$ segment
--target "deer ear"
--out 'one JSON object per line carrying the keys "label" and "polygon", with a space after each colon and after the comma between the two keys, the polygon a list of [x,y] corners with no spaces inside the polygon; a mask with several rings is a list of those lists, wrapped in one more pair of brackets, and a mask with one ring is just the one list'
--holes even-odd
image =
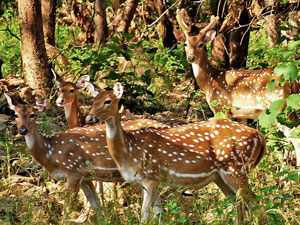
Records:
{"label": "deer ear", "polygon": [[211,30],[207,32],[204,38],[204,42],[207,43],[211,43],[214,39],[216,35],[216,31],[215,30]]}
{"label": "deer ear", "polygon": [[117,82],[114,86],[113,91],[114,89],[114,93],[117,98],[117,99],[121,99],[121,98],[123,94],[123,86],[121,85],[122,84]]}
{"label": "deer ear", "polygon": [[55,73],[55,72],[51,67],[51,71],[54,77],[58,88],[60,88],[62,85],[63,81],[61,77]]}
{"label": "deer ear", "polygon": [[80,77],[79,78],[76,83],[75,86],[79,89],[83,89],[87,87],[90,79],[89,75],[85,75]]}
{"label": "deer ear", "polygon": [[186,41],[186,37],[185,37],[184,33],[174,28],[173,33],[175,37],[177,40],[178,41],[181,43],[184,43]]}
{"label": "deer ear", "polygon": [[9,95],[4,92],[4,94],[7,100],[9,107],[11,110],[15,110],[15,105],[13,103],[12,99]]}
{"label": "deer ear", "polygon": [[87,82],[87,87],[89,91],[92,96],[92,97],[96,97],[99,93],[100,92],[99,88],[95,87],[91,82]]}
{"label": "deer ear", "polygon": [[36,102],[34,108],[35,109],[37,109],[39,111],[44,111],[47,106],[47,98],[39,98]]}

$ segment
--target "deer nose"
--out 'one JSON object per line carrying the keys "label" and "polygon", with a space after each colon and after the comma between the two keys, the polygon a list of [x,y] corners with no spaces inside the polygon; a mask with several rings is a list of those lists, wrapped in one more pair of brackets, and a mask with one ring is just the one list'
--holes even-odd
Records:
{"label": "deer nose", "polygon": [[57,98],[57,102],[56,100],[57,105],[63,105],[65,102],[65,100],[61,98],[59,98],[58,100]]}
{"label": "deer nose", "polygon": [[194,62],[195,58],[194,56],[188,56],[187,59],[189,63],[190,61],[190,63]]}
{"label": "deer nose", "polygon": [[86,120],[86,124],[94,124],[100,121],[98,120],[100,119],[95,118],[90,115],[87,116],[85,122]]}
{"label": "deer nose", "polygon": [[28,130],[23,124],[19,129],[19,133],[22,135],[26,135],[28,131]]}

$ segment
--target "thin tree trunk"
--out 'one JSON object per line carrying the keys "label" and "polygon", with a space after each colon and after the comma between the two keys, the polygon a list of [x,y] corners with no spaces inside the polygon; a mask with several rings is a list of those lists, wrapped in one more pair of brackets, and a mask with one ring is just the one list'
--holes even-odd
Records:
{"label": "thin tree trunk", "polygon": [[[168,14],[164,14],[166,15],[162,16],[159,22],[160,23],[161,35],[160,33],[163,42],[163,46],[165,47],[169,47],[170,48],[177,42],[175,37],[173,33],[173,26],[168,17]],[[154,0],[152,5],[156,8],[159,18],[165,10],[165,4],[166,6],[165,0]]]}
{"label": "thin tree trunk", "polygon": [[276,14],[266,15],[265,19],[267,26],[267,31],[269,43],[270,46],[273,47],[275,46],[279,37],[279,32],[276,28],[278,25],[278,21],[277,16]]}
{"label": "thin tree trunk", "polygon": [[[294,27],[296,28],[293,28],[288,32],[291,39],[295,39],[297,36],[299,32],[299,27],[298,22],[299,24],[299,18],[300,12],[298,11],[292,11],[294,12],[289,12],[288,15],[288,19],[289,25],[293,26]],[[300,5],[300,2],[299,3]]]}
{"label": "thin tree trunk", "polygon": [[55,46],[55,24],[56,6],[56,0],[43,0],[41,1],[42,5],[42,9],[43,27],[43,31],[45,39],[45,41],[49,44],[53,46]]}
{"label": "thin tree trunk", "polygon": [[118,24],[119,24],[116,30],[119,32],[128,32],[129,27],[132,20],[138,4],[139,0],[128,0],[125,2],[125,6],[123,11],[122,14],[121,18]]}
{"label": "thin tree trunk", "polygon": [[106,0],[95,0],[95,42],[97,42],[100,46],[104,40],[108,37],[108,29],[106,17]]}
{"label": "thin tree trunk", "polygon": [[[269,43],[270,46],[273,47],[275,46],[280,36],[280,32],[276,28],[278,25],[278,19],[276,14],[270,14],[265,17],[265,19],[267,26],[267,31]],[[265,0],[265,6],[270,6],[273,8],[279,7],[278,6],[278,2],[275,0]]]}
{"label": "thin tree trunk", "polygon": [[46,96],[48,89],[49,91],[50,70],[49,65],[47,61],[47,57],[44,40],[42,20],[41,5],[40,0],[19,0],[18,2],[19,22],[20,26],[21,46],[22,68],[25,82],[28,86],[34,90],[33,94],[41,96]]}
{"label": "thin tree trunk", "polygon": [[229,49],[229,66],[232,68],[238,68],[245,67],[246,65],[248,50],[249,41],[250,35],[250,30],[248,29],[250,21],[250,17],[247,10],[246,6],[246,2],[241,1],[237,3],[243,8],[239,19],[239,23],[241,26],[236,29],[231,30],[230,32]]}
{"label": "thin tree trunk", "polygon": [[[223,33],[218,33],[218,34],[216,38],[214,40],[212,44],[212,64],[216,66],[225,68],[229,68],[229,57],[226,51],[227,46],[226,46],[228,42],[227,41],[229,37],[227,34]],[[219,24],[222,24],[226,15],[228,11],[228,8],[226,4],[227,0],[214,0],[212,1],[211,2],[211,6],[212,14],[215,15],[219,16]],[[219,27],[218,26],[216,27],[217,33],[218,31]]]}
{"label": "thin tree trunk", "polygon": [[124,4],[124,0],[112,0],[110,1],[113,9],[116,14],[117,11],[120,7],[123,2]]}

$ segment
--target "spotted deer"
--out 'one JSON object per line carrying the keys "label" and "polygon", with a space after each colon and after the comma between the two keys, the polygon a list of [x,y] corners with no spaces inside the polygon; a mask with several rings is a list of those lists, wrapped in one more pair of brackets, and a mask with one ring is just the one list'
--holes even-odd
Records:
{"label": "spotted deer", "polygon": [[63,80],[60,76],[55,73],[53,69],[52,68],[52,72],[55,78],[57,86],[59,89],[58,97],[56,101],[56,103],[59,107],[63,107],[64,109],[65,115],[69,128],[80,127],[84,125],[84,118],[81,113],[79,109],[77,94],[79,90],[82,90],[87,87],[89,81],[89,77],[88,75],[82,76],[78,79],[77,83],[73,84],[72,82],[67,82]]}
{"label": "spotted deer", "polygon": [[[205,47],[207,44],[212,42],[216,34],[214,27],[219,21],[219,17],[211,16],[210,23],[205,27],[196,35],[191,35],[191,31],[190,20],[185,9],[178,9],[176,17],[179,25],[183,31],[175,30],[174,33],[178,41],[184,43],[187,60],[192,66],[193,71],[197,84],[204,93],[207,101],[211,109],[215,113],[223,110],[224,106],[229,106],[229,110],[226,112],[228,117],[235,118],[242,123],[247,124],[247,119],[258,119],[259,115],[266,109],[269,108],[271,103],[277,100],[286,98],[292,93],[299,93],[299,85],[297,80],[292,86],[288,81],[282,86],[279,85],[280,77],[274,74],[274,68],[258,70],[241,70],[237,69],[225,70],[219,69],[213,66],[208,59]],[[293,143],[297,160],[297,166],[300,166],[300,139],[294,139]],[[271,81],[276,81],[277,83],[273,91],[270,91],[267,86]],[[289,128],[283,128],[284,131]]]}
{"label": "spotted deer", "polygon": [[[93,180],[97,180],[109,182],[122,181],[123,180],[115,163],[112,159],[107,149],[106,140],[105,125],[101,125],[86,127],[79,127],[67,130],[50,137],[43,136],[39,131],[36,124],[36,111],[45,107],[45,102],[37,101],[35,105],[31,104],[22,104],[12,99],[6,92],[5,96],[9,105],[10,109],[14,110],[16,117],[16,122],[19,134],[24,135],[28,147],[34,159],[44,167],[48,171],[52,178],[56,180],[64,178],[67,180],[67,187],[70,192],[77,192],[81,186],[89,202],[96,211],[99,209],[99,201],[92,182]],[[122,123],[125,129],[131,129],[137,126],[145,126],[145,123],[152,127],[151,120],[145,122],[143,120],[133,122],[129,121]]]}
{"label": "spotted deer", "polygon": [[[124,131],[121,125],[118,110],[118,103],[123,93],[123,88],[120,83],[116,83],[113,91],[102,91],[95,98],[90,112],[86,118],[86,123],[92,123],[97,120],[105,121],[106,127],[106,138],[109,152],[116,163],[124,180],[131,182],[137,182],[144,187],[144,194],[142,210],[142,219],[147,221],[150,217],[150,207],[154,203],[154,214],[162,212],[159,196],[159,186],[164,185],[191,187],[200,188],[212,182],[216,183],[225,195],[236,195],[238,191],[244,199],[252,207],[255,203],[252,201],[255,196],[248,187],[247,173],[259,163],[265,152],[265,142],[264,138],[260,132],[254,129],[230,120],[215,120],[190,124],[169,128],[157,129],[149,128],[145,128],[133,131]],[[243,211],[239,203],[237,221],[243,222]]]}
{"label": "spotted deer", "polygon": [[[71,82],[67,82],[65,81],[51,69],[56,81],[56,83],[59,89],[58,97],[56,102],[59,107],[64,107],[65,114],[66,118],[69,128],[82,127],[85,123],[85,118],[81,115],[79,107],[77,95],[79,91],[87,87],[91,94],[94,98],[99,93],[99,89],[93,85],[90,81],[90,77],[87,75],[81,76],[75,84]],[[137,119],[135,120],[130,120],[124,123],[124,129],[132,130],[139,129],[143,127],[148,127],[150,126],[156,128],[165,127],[168,125],[149,119]]]}
{"label": "spotted deer", "polygon": [[[224,106],[229,106],[228,116],[235,118],[244,123],[247,123],[247,119],[257,119],[261,112],[268,108],[273,101],[280,99],[285,99],[292,91],[292,87],[287,81],[282,87],[278,85],[281,77],[275,76],[273,68],[258,70],[241,70],[237,69],[225,70],[219,69],[213,66],[208,59],[205,47],[207,44],[212,42],[216,34],[214,27],[219,21],[219,17],[211,16],[210,23],[205,27],[196,35],[191,35],[191,29],[190,20],[185,9],[177,9],[177,20],[179,25],[183,31],[183,33],[176,29],[174,33],[178,41],[184,43],[187,60],[192,66],[193,71],[197,84],[204,93],[207,101],[210,107],[214,113],[221,111]],[[273,91],[269,91],[267,86],[273,80],[278,82]],[[211,104],[217,101],[218,104]]]}

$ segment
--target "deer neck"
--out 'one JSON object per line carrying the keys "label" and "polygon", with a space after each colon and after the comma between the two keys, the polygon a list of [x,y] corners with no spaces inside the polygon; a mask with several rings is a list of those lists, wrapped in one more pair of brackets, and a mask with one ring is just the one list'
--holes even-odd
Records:
{"label": "deer neck", "polygon": [[46,164],[46,156],[47,154],[51,149],[50,141],[48,139],[41,135],[36,126],[36,125],[34,125],[35,127],[27,134],[25,136],[26,143],[31,152],[32,155],[35,159],[37,161],[42,165],[44,166],[48,164],[47,162]]}
{"label": "deer neck", "polygon": [[132,165],[132,161],[129,155],[128,150],[128,144],[124,142],[127,138],[128,133],[125,133],[122,127],[120,122],[119,115],[111,117],[109,119],[105,121],[106,127],[106,138],[109,152],[112,157],[117,165],[120,171],[120,172],[125,180],[130,182],[135,181],[140,181],[141,177],[137,175],[137,173],[135,169]]}
{"label": "deer neck", "polygon": [[64,106],[64,109],[66,118],[69,128],[80,127],[82,126],[81,119],[81,114],[79,109],[77,97],[75,97],[74,101],[70,104]]}
{"label": "deer neck", "polygon": [[216,75],[220,73],[222,71],[212,66],[209,60],[205,51],[203,49],[203,51],[199,53],[199,57],[198,60],[193,63],[192,62],[192,67],[193,71],[197,84],[204,93],[205,91],[205,95],[212,87],[212,81]]}

